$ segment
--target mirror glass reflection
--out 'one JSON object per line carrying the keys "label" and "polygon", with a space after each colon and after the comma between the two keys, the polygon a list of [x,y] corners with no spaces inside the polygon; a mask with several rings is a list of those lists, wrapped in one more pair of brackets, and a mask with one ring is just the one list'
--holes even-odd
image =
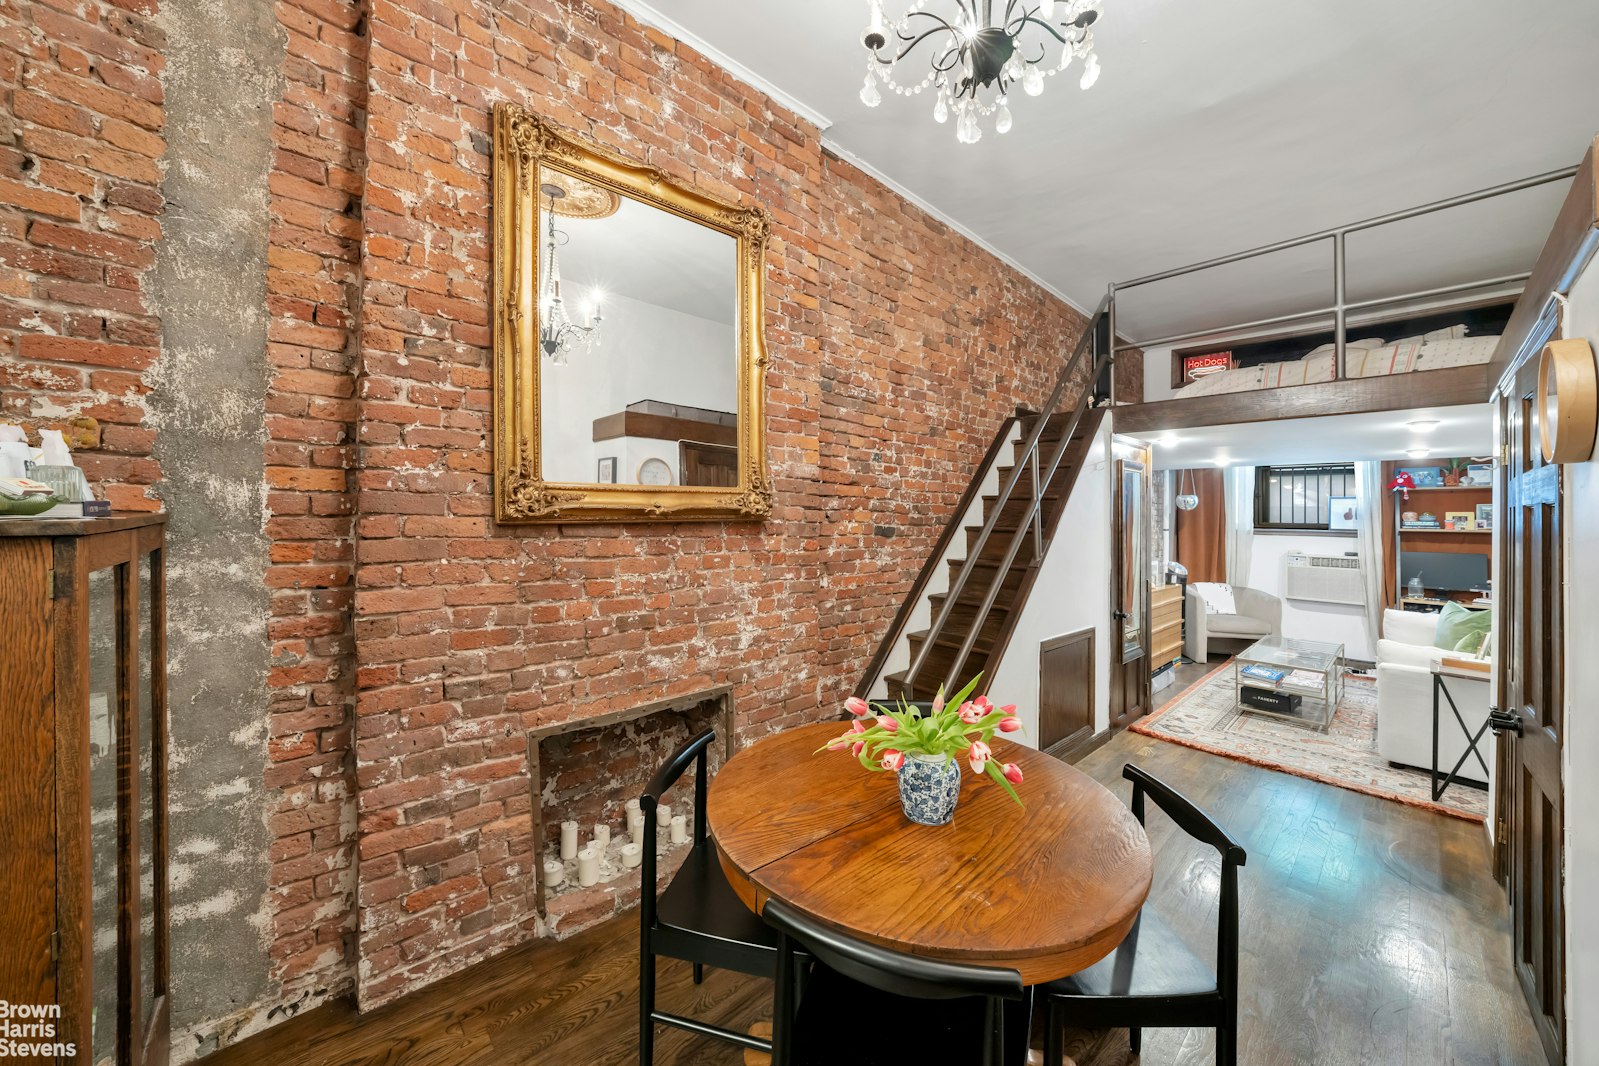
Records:
{"label": "mirror glass reflection", "polygon": [[728,235],[546,166],[539,171],[539,315],[541,459],[544,481],[581,484],[732,486],[738,485],[738,309],[737,240]]}

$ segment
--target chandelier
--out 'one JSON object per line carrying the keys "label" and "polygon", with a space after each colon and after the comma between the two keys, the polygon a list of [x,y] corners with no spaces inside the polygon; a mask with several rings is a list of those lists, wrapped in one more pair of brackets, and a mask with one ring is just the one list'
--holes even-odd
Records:
{"label": "chandelier", "polygon": [[[958,141],[973,144],[982,137],[978,119],[993,116],[995,132],[1003,134],[1013,126],[1008,93],[1018,81],[1030,97],[1042,93],[1045,78],[1064,71],[1076,57],[1084,60],[1079,86],[1088,90],[1100,75],[1091,29],[1099,15],[1097,0],[915,0],[896,23],[885,22],[882,0],[870,0],[871,20],[861,37],[868,54],[866,76],[859,98],[869,107],[877,107],[882,97],[879,82],[900,96],[916,96],[930,88],[935,92],[934,119],[942,124],[954,115]],[[913,85],[895,81],[894,67],[926,41],[930,71]],[[926,10],[930,3],[942,8],[944,13]],[[1053,62],[1049,58],[1057,46],[1061,53]]]}
{"label": "chandelier", "polygon": [[555,229],[556,203],[567,195],[565,189],[556,184],[543,184],[540,191],[549,198],[547,238],[544,261],[540,274],[541,288],[539,301],[540,347],[553,366],[566,366],[571,351],[587,352],[598,343],[602,318],[599,293],[595,290],[585,311],[587,321],[582,324],[572,321],[568,314],[563,300],[558,255],[558,245],[567,243],[568,235]]}

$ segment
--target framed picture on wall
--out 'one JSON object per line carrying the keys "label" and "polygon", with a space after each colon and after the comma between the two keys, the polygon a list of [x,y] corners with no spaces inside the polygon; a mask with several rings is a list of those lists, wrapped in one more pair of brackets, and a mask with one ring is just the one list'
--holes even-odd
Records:
{"label": "framed picture on wall", "polygon": [[1329,508],[1329,530],[1356,530],[1358,522],[1357,498],[1353,496],[1332,496],[1328,498]]}
{"label": "framed picture on wall", "polygon": [[603,484],[616,484],[617,480],[618,459],[614,456],[598,458],[597,482]]}

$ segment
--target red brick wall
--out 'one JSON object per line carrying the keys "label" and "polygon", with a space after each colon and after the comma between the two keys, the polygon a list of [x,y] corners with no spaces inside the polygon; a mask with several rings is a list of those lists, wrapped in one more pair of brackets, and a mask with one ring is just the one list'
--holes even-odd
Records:
{"label": "red brick wall", "polygon": [[[697,56],[603,4],[378,0],[372,5],[365,208],[357,571],[358,719],[362,1003],[377,1004],[536,933],[524,729],[731,683],[742,737],[813,719],[839,701],[856,679],[998,424],[1018,402],[1038,404],[1082,320],[1074,312],[867,177],[822,153],[817,131]],[[776,223],[767,261],[770,455],[778,501],[768,523],[496,528],[489,516],[489,111],[500,99],[522,102],[556,123],[719,196],[764,205]]]}
{"label": "red brick wall", "polygon": [[265,414],[265,470],[271,562],[264,577],[271,592],[268,766],[266,770],[272,871],[270,891],[272,972],[287,1003],[345,992],[353,987],[355,910],[354,797],[351,721],[354,681],[352,604],[354,498],[349,481],[357,420],[355,322],[358,315],[366,42],[360,0],[279,0],[276,15],[287,36],[282,97],[275,106],[270,191],[270,248],[267,272],[269,390]]}
{"label": "red brick wall", "polygon": [[47,5],[18,0],[0,0],[0,241],[0,420],[20,422],[31,430],[87,415],[101,423],[99,444],[77,450],[79,464],[119,509],[157,508],[145,490],[159,478],[143,400],[150,387],[144,376],[159,355],[159,323],[149,312],[149,273],[160,232],[163,130],[162,35],[154,22],[155,0]]}

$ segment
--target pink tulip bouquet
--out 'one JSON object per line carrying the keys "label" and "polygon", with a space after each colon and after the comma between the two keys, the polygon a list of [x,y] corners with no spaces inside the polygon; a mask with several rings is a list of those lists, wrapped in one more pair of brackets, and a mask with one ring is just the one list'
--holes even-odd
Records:
{"label": "pink tulip bouquet", "polygon": [[[985,696],[971,696],[980,680],[981,674],[947,700],[941,686],[929,713],[924,714],[901,699],[895,708],[870,703],[858,697],[849,697],[844,706],[854,717],[849,730],[823,747],[819,751],[849,751],[867,770],[903,772],[909,759],[952,765],[964,758],[974,774],[986,775],[1003,787],[1018,804],[1022,803],[1014,787],[1023,781],[1023,773],[1016,763],[1001,764],[995,759],[990,745],[996,733],[1014,733],[1023,727],[1014,705],[996,706]],[[958,791],[958,770],[953,774]]]}

